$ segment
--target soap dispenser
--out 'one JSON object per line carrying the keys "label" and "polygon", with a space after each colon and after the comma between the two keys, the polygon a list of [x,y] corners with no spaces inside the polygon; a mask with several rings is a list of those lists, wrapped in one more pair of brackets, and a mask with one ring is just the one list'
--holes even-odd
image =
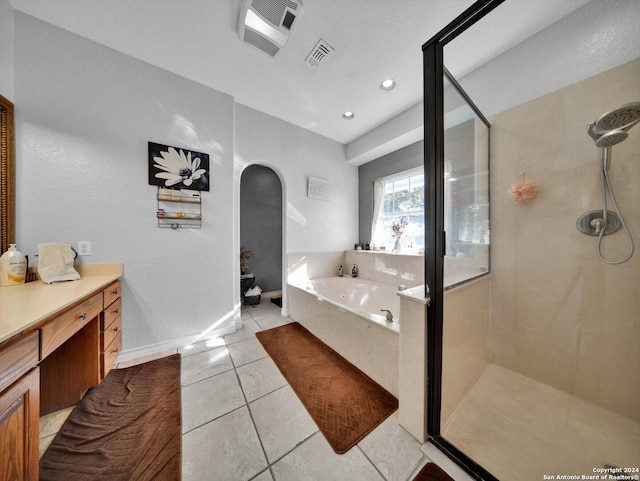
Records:
{"label": "soap dispenser", "polygon": [[25,256],[17,250],[15,244],[10,244],[9,248],[0,258],[0,286],[9,286],[25,283],[27,264]]}
{"label": "soap dispenser", "polygon": [[339,277],[343,277],[344,273],[344,270],[342,265],[340,265],[338,271],[338,275]]}
{"label": "soap dispenser", "polygon": [[354,264],[352,270],[352,277],[356,278],[358,274],[358,270],[356,264]]}

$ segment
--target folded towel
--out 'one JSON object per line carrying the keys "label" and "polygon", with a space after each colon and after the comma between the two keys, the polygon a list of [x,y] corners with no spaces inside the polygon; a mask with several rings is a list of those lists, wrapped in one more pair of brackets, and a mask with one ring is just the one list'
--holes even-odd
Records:
{"label": "folded towel", "polygon": [[73,264],[74,258],[70,244],[56,243],[44,243],[38,245],[38,274],[41,280],[46,283],[75,280],[81,279],[79,273],[74,269]]}
{"label": "folded towel", "polygon": [[261,294],[262,290],[259,286],[256,286],[250,289],[245,292],[245,297],[258,296]]}

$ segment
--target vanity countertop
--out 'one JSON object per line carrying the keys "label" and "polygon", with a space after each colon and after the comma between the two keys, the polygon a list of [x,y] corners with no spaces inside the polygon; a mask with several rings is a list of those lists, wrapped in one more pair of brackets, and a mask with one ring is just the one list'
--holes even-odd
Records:
{"label": "vanity countertop", "polygon": [[19,285],[0,287],[0,343],[52,316],[85,297],[99,291],[123,275],[123,263],[107,264],[81,265],[75,266],[81,276],[80,280],[48,284],[39,280]]}

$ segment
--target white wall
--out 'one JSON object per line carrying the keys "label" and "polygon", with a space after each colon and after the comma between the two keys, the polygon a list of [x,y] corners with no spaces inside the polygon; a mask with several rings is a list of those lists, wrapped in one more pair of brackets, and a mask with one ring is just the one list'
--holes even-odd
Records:
{"label": "white wall", "polygon": [[13,53],[14,43],[13,39],[14,31],[14,13],[13,9],[7,0],[0,0],[0,94],[12,102],[14,97],[13,86]]}
{"label": "white wall", "polygon": [[[462,78],[457,79],[485,116],[489,116],[569,85],[640,57],[640,2],[636,0],[593,0],[584,6]],[[445,66],[449,56],[455,56],[456,51],[473,49],[474,29],[482,30],[483,24],[481,20],[470,30],[445,47],[444,56]],[[498,8],[514,8],[508,1]]]}
{"label": "white wall", "polygon": [[[463,76],[453,68],[452,72],[486,117],[640,57],[640,2],[636,0],[593,0],[587,4],[486,64]],[[420,102],[347,145],[347,159],[357,165],[378,158],[388,153],[423,139],[422,119],[419,115],[424,105]],[[450,67],[457,57],[475,49],[475,45],[482,40],[482,30],[487,28],[486,20],[482,20],[447,46],[444,53],[445,66]],[[501,10],[519,7],[517,3],[504,2],[497,8]],[[551,51],[555,52],[552,58],[547,53]],[[521,59],[528,59],[525,66]]]}
{"label": "white wall", "polygon": [[[343,145],[281,120],[236,103],[235,133],[236,145],[235,155],[236,173],[234,180],[239,186],[240,175],[244,167],[251,164],[267,165],[279,174],[283,183],[286,201],[286,244],[288,252],[313,252],[346,250],[358,240],[358,180],[357,167],[346,163]],[[329,181],[330,199],[326,201],[307,197],[307,180],[309,176],[322,178]]]}
{"label": "white wall", "polygon": [[[86,263],[124,262],[123,297],[124,349],[133,349],[199,333],[214,328],[232,330],[240,322],[238,269],[240,158],[273,164],[280,173],[292,214],[286,242],[293,249],[311,245],[315,249],[345,248],[357,230],[357,190],[346,186],[357,182],[356,169],[344,162],[344,146],[244,107],[238,107],[239,125],[235,141],[239,154],[234,156],[234,98],[132,58],[15,11],[15,86],[17,175],[17,242],[23,253],[35,255],[38,242],[63,242],[92,241],[93,256],[81,259]],[[156,218],[155,187],[148,185],[147,141],[179,146],[211,154],[210,191],[202,194],[203,229],[196,230],[158,229]],[[306,174],[330,179],[334,189],[331,203],[306,199]]]}

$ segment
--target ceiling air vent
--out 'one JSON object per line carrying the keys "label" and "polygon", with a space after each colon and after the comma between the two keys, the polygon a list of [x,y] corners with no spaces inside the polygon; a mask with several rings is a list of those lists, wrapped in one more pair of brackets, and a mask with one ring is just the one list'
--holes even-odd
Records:
{"label": "ceiling air vent", "polygon": [[240,39],[258,48],[271,56],[276,55],[287,42],[298,22],[298,17],[301,11],[302,5],[302,0],[244,0],[240,14],[238,30]]}
{"label": "ceiling air vent", "polygon": [[320,39],[313,49],[309,54],[305,60],[306,63],[314,67],[318,67],[321,63],[325,61],[330,54],[334,52],[334,48],[324,41],[325,40]]}

